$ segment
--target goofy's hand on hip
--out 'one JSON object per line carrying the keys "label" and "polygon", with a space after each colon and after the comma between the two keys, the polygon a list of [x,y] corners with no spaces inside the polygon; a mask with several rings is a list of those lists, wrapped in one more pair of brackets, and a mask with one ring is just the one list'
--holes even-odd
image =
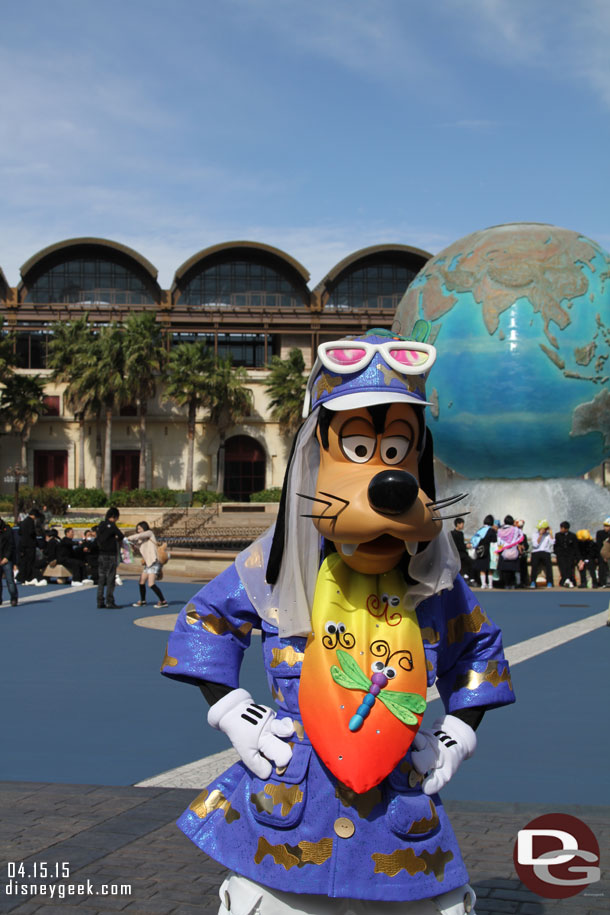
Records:
{"label": "goofy's hand on hip", "polygon": [[464,760],[472,756],[476,748],[477,742],[474,730],[463,721],[451,714],[435,720],[431,729],[420,729],[413,740],[412,762],[416,769],[425,776],[422,785],[422,790],[426,795],[431,795],[439,791],[448,783]]}
{"label": "goofy's hand on hip", "polygon": [[208,722],[212,727],[225,733],[247,767],[253,774],[262,779],[268,778],[272,771],[272,763],[281,768],[287,765],[292,755],[292,749],[283,739],[294,733],[293,721],[289,718],[277,719],[274,711],[266,706],[255,703],[249,693],[244,689],[239,688],[231,691],[210,707],[208,714]]}

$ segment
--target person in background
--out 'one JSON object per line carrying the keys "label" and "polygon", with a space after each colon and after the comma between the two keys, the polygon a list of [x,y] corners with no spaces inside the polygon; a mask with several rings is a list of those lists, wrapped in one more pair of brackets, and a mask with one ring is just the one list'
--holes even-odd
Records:
{"label": "person in background", "polygon": [[18,562],[19,566],[18,583],[24,585],[36,585],[38,580],[35,573],[37,538],[36,525],[39,515],[38,510],[31,506],[25,519],[21,521],[19,527],[20,549]]}
{"label": "person in background", "polygon": [[464,519],[459,517],[454,520],[454,530],[450,531],[459,556],[461,566],[460,571],[463,577],[467,582],[470,581],[471,569],[471,562],[464,536]]}
{"label": "person in background", "polygon": [[598,556],[597,551],[597,544],[593,539],[591,533],[586,529],[581,529],[576,533],[579,555],[578,567],[580,576],[580,583],[579,588],[583,589],[587,588],[588,581],[586,576],[590,575],[592,588],[598,588],[598,582],[596,570]]}
{"label": "person in background", "polygon": [[[42,572],[50,566],[52,568],[57,565],[58,561],[59,540],[58,531],[54,528],[46,529],[44,537],[45,541],[42,550],[42,556],[41,567]],[[49,577],[55,577],[50,574]]]}
{"label": "person in background", "polygon": [[523,533],[523,541],[518,545],[519,555],[519,565],[518,582],[517,587],[521,589],[527,588],[530,582],[528,565],[529,543],[527,536],[524,530],[525,522],[523,519],[515,519],[514,525]]}
{"label": "person in background", "polygon": [[47,505],[43,503],[42,510],[42,523],[43,531],[49,530],[53,515],[53,511],[49,510]]}
{"label": "person in background", "polygon": [[85,532],[84,540],[82,547],[87,577],[91,579],[94,584],[98,583],[99,572],[98,568],[99,554],[99,548],[97,542],[97,534],[96,529],[90,529]]}
{"label": "person in background", "polygon": [[576,585],[575,572],[575,568],[580,558],[578,547],[578,540],[576,535],[570,531],[570,524],[568,521],[560,522],[560,532],[555,536],[554,551],[556,556],[560,577],[560,585],[568,588],[572,588]]}
{"label": "person in background", "polygon": [[84,568],[84,563],[81,551],[74,541],[74,529],[70,527],[64,528],[64,536],[60,542],[58,550],[58,562],[63,565],[70,571],[72,578],[71,586],[81,586],[86,583],[92,583],[92,579],[83,580]]}
{"label": "person in background", "polygon": [[596,542],[598,554],[598,582],[600,587],[606,587],[609,582],[609,563],[601,555],[602,546],[606,542],[610,543],[610,516],[603,521],[603,528],[596,532]]}
{"label": "person in background", "polygon": [[471,544],[475,551],[475,558],[473,559],[471,568],[476,578],[478,577],[481,588],[492,589],[492,578],[490,572],[491,544],[497,542],[497,529],[492,515],[486,515],[482,526],[471,539]]}
{"label": "person in background", "polygon": [[98,566],[99,574],[97,592],[97,608],[119,609],[114,600],[114,592],[116,575],[118,563],[118,547],[124,536],[115,523],[119,520],[120,512],[116,507],[110,507],[106,513],[105,518],[97,527],[97,541],[99,553]]}
{"label": "person in background", "polygon": [[0,519],[0,605],[2,602],[2,578],[6,581],[7,587],[9,594],[11,606],[18,606],[18,593],[13,574],[14,558],[14,544],[11,527],[2,519]]}
{"label": "person in background", "polygon": [[536,531],[533,536],[532,541],[531,581],[530,588],[535,590],[538,572],[540,567],[543,567],[545,573],[547,589],[553,587],[553,582],[552,563],[551,558],[554,547],[554,537],[551,528],[546,520],[540,520],[536,527]]}
{"label": "person in background", "polygon": [[523,543],[524,536],[522,531],[514,525],[514,519],[512,515],[505,515],[504,524],[497,530],[497,541],[498,545],[496,551],[499,557],[498,562],[498,569],[502,586],[507,589],[513,590],[519,582],[520,554],[519,545]]}
{"label": "person in background", "polygon": [[162,572],[162,565],[158,558],[157,543],[156,537],[146,521],[140,521],[136,528],[136,532],[126,538],[131,543],[140,551],[145,567],[140,575],[139,585],[140,599],[132,605],[137,607],[146,605],[146,582],[157,597],[158,601],[155,605],[156,608],[168,607],[168,604],[156,582]]}

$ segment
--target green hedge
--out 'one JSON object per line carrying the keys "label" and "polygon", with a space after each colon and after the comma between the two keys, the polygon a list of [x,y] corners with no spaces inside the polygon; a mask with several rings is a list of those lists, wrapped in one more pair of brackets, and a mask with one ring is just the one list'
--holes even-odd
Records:
{"label": "green hedge", "polygon": [[216,503],[230,501],[224,494],[213,491],[205,490],[198,490],[193,493],[193,505],[201,505],[203,506]]}
{"label": "green hedge", "polygon": [[[21,486],[19,493],[19,511],[26,511],[33,506],[42,509],[44,504],[56,516],[65,515],[67,508],[99,508],[114,505],[118,507],[164,507],[183,506],[185,502],[185,491],[166,488],[134,490],[117,490],[109,496],[102,489],[90,488],[65,489],[60,487],[46,488]],[[192,505],[199,506],[230,501],[224,494],[206,490],[193,491]],[[268,490],[251,496],[251,501],[279,501],[280,489],[275,496],[275,490]],[[12,511],[12,501],[7,493],[0,505],[7,504],[1,511]]]}
{"label": "green hedge", "polygon": [[280,501],[282,491],[280,487],[275,487],[250,494],[250,502],[259,502],[272,503]]}

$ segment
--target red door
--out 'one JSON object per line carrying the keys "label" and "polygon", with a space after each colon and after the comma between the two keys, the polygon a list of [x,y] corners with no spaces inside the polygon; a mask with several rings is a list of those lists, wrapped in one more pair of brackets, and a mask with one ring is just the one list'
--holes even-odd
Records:
{"label": "red door", "polygon": [[236,501],[248,501],[250,494],[262,490],[265,484],[265,454],[261,445],[249,436],[238,435],[228,439],[225,446],[225,473],[224,494],[230,499]]}
{"label": "red door", "polygon": [[46,451],[37,451],[34,452],[34,486],[39,487],[60,487],[67,488],[68,482],[68,456],[67,451],[52,450]]}
{"label": "red door", "polygon": [[112,451],[112,490],[129,489],[138,489],[140,451]]}

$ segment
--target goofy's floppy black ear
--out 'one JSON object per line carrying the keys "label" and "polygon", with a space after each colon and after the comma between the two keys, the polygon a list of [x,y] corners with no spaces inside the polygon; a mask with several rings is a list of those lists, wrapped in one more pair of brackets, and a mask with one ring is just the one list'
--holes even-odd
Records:
{"label": "goofy's floppy black ear", "polygon": [[424,447],[420,456],[418,465],[419,471],[419,483],[420,487],[432,501],[436,501],[436,489],[434,475],[434,466],[433,443],[432,435],[429,427],[425,428],[425,436]]}
{"label": "goofy's floppy black ear", "polygon": [[296,444],[300,430],[300,427],[295,436],[292,444],[284,478],[277,518],[266,571],[266,580],[268,584],[275,584],[279,575],[284,549],[287,490],[290,467],[293,459]]}

